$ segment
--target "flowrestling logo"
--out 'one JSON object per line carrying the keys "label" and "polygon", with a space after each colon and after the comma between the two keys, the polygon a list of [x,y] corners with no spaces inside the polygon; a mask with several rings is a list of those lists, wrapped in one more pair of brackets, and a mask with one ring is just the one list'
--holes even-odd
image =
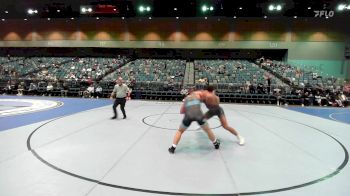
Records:
{"label": "flowrestling logo", "polygon": [[334,17],[335,12],[332,10],[314,10],[315,15],[314,16],[314,17],[318,17],[323,18],[321,17],[328,18]]}

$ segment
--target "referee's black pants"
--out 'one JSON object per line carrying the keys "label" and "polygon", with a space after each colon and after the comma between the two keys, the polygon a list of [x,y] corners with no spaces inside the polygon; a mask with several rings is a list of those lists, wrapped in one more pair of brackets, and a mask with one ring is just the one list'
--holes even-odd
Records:
{"label": "referee's black pants", "polygon": [[115,117],[117,117],[117,113],[116,109],[119,104],[120,104],[121,107],[120,107],[123,114],[124,118],[126,118],[125,110],[124,107],[125,109],[126,98],[116,98],[114,103],[113,105],[113,109]]}

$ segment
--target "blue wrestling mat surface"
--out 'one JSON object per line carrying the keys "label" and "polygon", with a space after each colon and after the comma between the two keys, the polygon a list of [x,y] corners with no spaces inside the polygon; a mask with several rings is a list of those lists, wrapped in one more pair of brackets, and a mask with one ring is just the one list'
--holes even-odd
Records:
{"label": "blue wrestling mat surface", "polygon": [[[96,108],[112,104],[112,101],[108,99],[92,99],[70,98],[66,98],[29,96],[20,97],[18,96],[0,96],[0,111],[7,111],[16,108],[23,108],[31,106],[32,104],[27,102],[15,101],[17,100],[46,100],[58,102],[63,103],[63,104],[57,107],[40,111],[34,111],[34,112],[8,116],[0,116],[0,132],[5,130],[38,122],[51,119],[62,116],[73,114],[79,112]],[[14,101],[7,101],[13,99]]]}
{"label": "blue wrestling mat surface", "polygon": [[350,124],[350,109],[348,108],[332,108],[312,107],[290,107],[286,109],[300,112],[311,115],[316,116],[323,118],[345,123]]}

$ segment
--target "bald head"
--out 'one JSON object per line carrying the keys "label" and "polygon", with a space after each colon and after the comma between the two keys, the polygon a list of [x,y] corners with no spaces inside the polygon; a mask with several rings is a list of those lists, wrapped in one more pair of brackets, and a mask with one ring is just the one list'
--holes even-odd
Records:
{"label": "bald head", "polygon": [[123,80],[120,76],[116,81],[117,84],[120,85],[123,83]]}

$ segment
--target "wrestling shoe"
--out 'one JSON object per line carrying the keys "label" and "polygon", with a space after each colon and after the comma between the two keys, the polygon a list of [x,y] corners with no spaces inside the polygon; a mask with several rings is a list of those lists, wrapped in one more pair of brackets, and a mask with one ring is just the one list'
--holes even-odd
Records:
{"label": "wrestling shoe", "polygon": [[219,149],[220,147],[220,141],[221,140],[217,139],[216,140],[213,144],[215,148],[215,149]]}
{"label": "wrestling shoe", "polygon": [[240,136],[237,137],[238,141],[239,146],[240,145],[244,145],[245,144],[245,140],[244,137]]}
{"label": "wrestling shoe", "polygon": [[172,146],[170,147],[169,147],[168,151],[170,152],[168,153],[174,154],[176,148]]}

